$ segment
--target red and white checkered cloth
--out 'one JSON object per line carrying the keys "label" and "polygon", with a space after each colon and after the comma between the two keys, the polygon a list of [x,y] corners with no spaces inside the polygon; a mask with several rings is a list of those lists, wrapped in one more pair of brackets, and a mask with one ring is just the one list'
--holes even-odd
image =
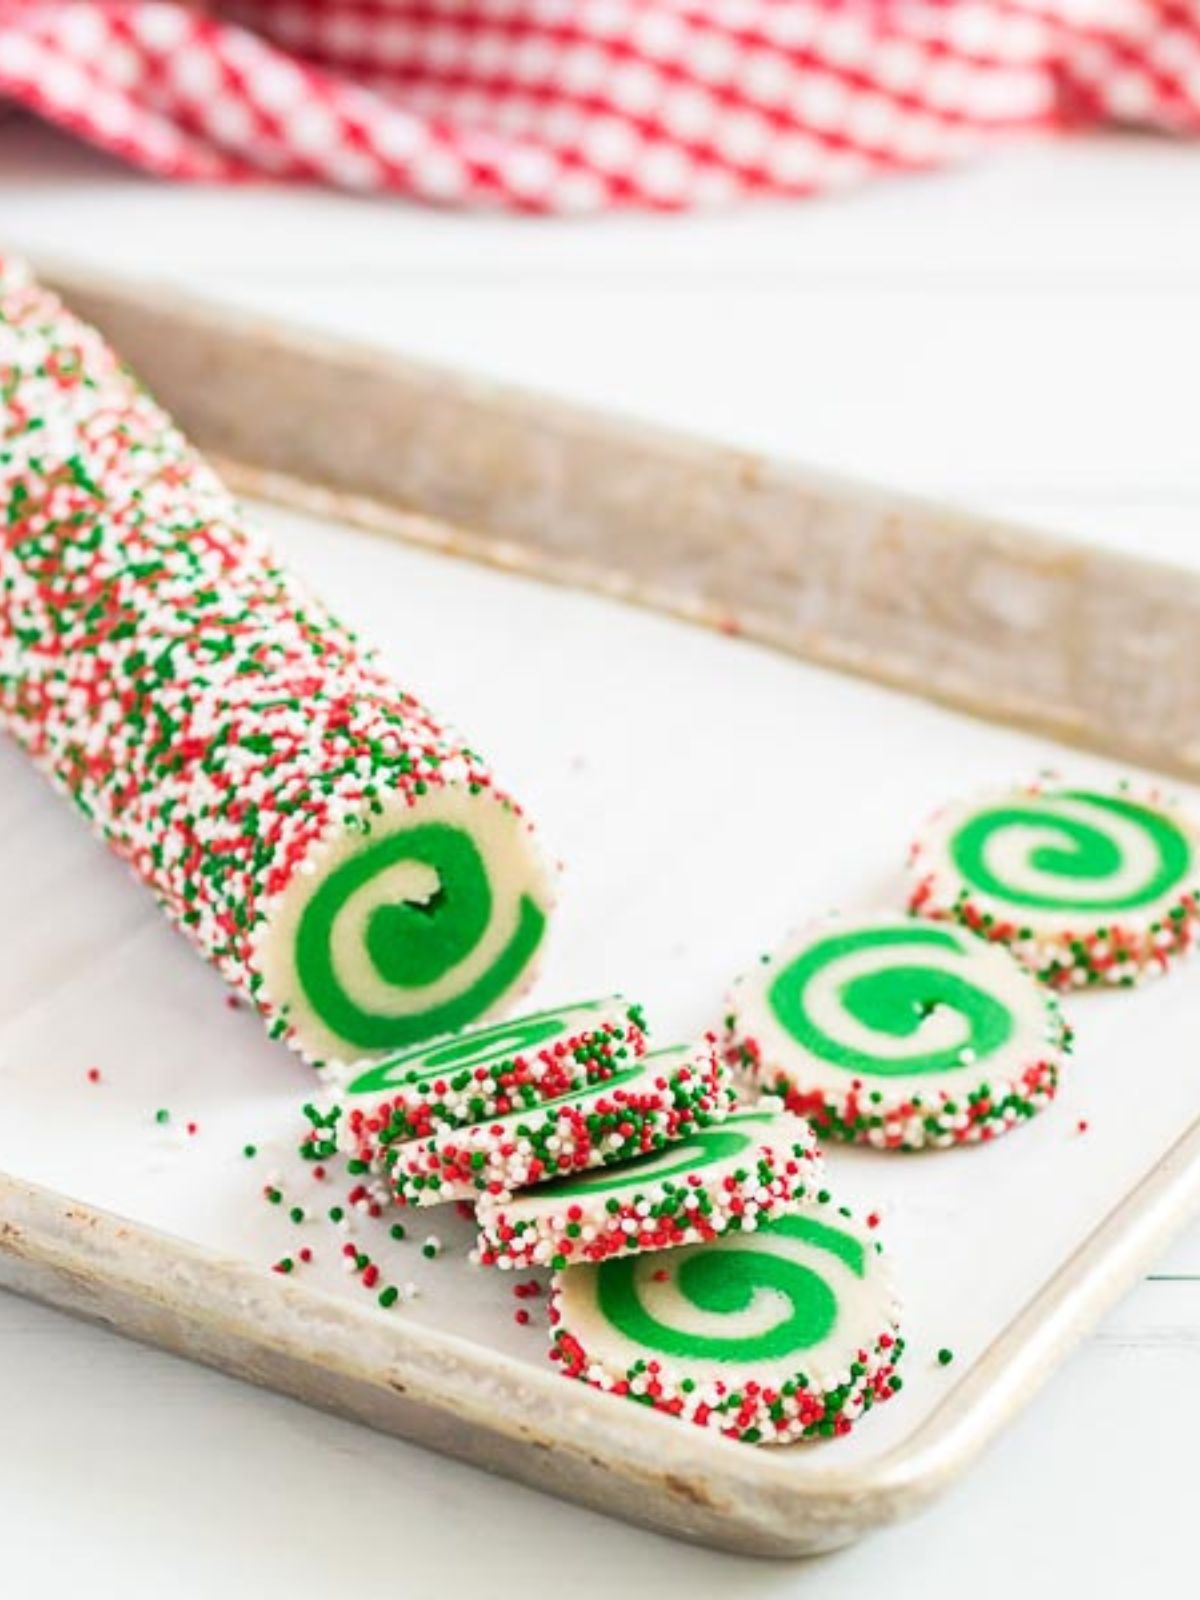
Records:
{"label": "red and white checkered cloth", "polygon": [[1200,0],[243,0],[209,5],[166,0],[0,0],[0,99],[9,98],[143,168],[173,178],[236,180],[263,177],[313,180],[361,191],[390,191],[433,202],[570,213],[628,205],[676,210],[757,195],[807,195],[850,184],[878,171],[925,169],[955,159],[1004,133],[1065,130],[1113,120],[1176,134],[1200,133]]}

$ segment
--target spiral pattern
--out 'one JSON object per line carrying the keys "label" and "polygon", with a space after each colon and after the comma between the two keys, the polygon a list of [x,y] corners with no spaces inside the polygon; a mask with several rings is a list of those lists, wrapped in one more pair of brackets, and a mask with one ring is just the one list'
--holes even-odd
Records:
{"label": "spiral pattern", "polygon": [[[697,1248],[679,1259],[667,1285],[663,1286],[643,1260],[624,1258],[599,1268],[598,1305],[604,1317],[622,1337],[650,1351],[678,1359],[741,1363],[774,1362],[812,1349],[830,1338],[838,1319],[839,1298],[831,1269],[835,1262],[862,1278],[865,1271],[865,1250],[854,1236],[810,1217],[788,1216],[774,1221],[767,1235],[731,1248]],[[778,1249],[779,1240],[787,1241],[790,1248]]]}
{"label": "spiral pattern", "polygon": [[1182,886],[1195,870],[1194,846],[1187,832],[1167,812],[1126,798],[1073,789],[1029,793],[1000,803],[973,808],[955,822],[947,841],[948,854],[965,888],[1022,911],[1082,911],[1111,915],[1153,907]]}
{"label": "spiral pattern", "polygon": [[[973,977],[969,936],[938,927],[903,924],[838,931],[803,948],[772,980],[767,991],[768,1006],[787,1034],[810,1055],[846,1072],[884,1077],[941,1074],[998,1052],[1014,1034],[1011,1006]],[[935,1032],[940,1041],[932,1049],[926,1042]]]}
{"label": "spiral pattern", "polygon": [[[541,943],[547,919],[534,882],[510,881],[505,872],[504,821],[491,816],[484,830],[487,850],[463,818],[416,820],[363,843],[333,863],[306,899],[294,925],[293,955],[296,986],[322,1029],[349,1055],[380,1052],[462,1029],[492,1008],[518,983]],[[501,808],[480,799],[475,810]]]}
{"label": "spiral pattern", "polygon": [[890,1149],[936,1147],[987,1140],[1027,1119],[1051,1101],[1070,1036],[1055,1000],[1009,952],[969,930],[934,920],[869,913],[833,918],[798,933],[781,951],[735,984],[727,1007],[726,1060],[749,1076],[756,1089],[780,1096],[788,1110],[811,1121],[818,1135]]}

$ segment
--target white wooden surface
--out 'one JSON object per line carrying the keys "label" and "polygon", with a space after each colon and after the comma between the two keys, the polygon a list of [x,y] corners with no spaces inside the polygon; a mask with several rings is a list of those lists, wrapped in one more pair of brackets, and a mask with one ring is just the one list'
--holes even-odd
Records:
{"label": "white wooden surface", "polygon": [[[1017,151],[977,171],[901,184],[831,204],[686,221],[626,219],[584,226],[445,217],[318,195],[164,191],[41,131],[0,126],[0,242],[157,277],[519,380],[996,510],[1032,516],[1067,532],[1199,564],[1200,476],[1194,397],[1200,354],[1200,153],[1135,140]],[[561,1576],[580,1597],[617,1587],[640,1593],[856,1597],[880,1591],[988,1600],[1013,1591],[1117,1593],[1152,1569],[1164,1597],[1191,1592],[1191,1435],[1200,1424],[1200,1229],[1193,1230],[966,1483],[926,1518],[808,1567],[769,1567],[684,1549],[566,1508],[11,1300],[0,1299],[0,1535],[7,1592],[58,1597],[84,1584],[94,1594],[256,1597],[350,1592],[431,1595],[460,1585],[505,1595]]]}

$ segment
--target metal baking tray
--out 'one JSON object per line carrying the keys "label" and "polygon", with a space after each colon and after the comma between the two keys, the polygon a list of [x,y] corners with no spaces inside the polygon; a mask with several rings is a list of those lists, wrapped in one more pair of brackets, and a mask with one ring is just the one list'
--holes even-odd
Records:
{"label": "metal baking tray", "polygon": [[[543,984],[548,999],[623,984],[679,1031],[705,1025],[738,964],[832,899],[896,901],[896,864],[922,811],[952,792],[1057,760],[1092,776],[1135,766],[1200,783],[1200,579],[918,502],[152,290],[59,271],[51,275],[269,521],[284,549],[431,694],[464,722],[578,865]],[[279,1218],[255,1200],[263,1170],[236,1155],[244,1136],[285,1142],[308,1084],[302,1066],[221,1002],[221,987],[12,749],[0,750],[0,875],[25,912],[0,965],[0,1215],[0,1284],[319,1406],[630,1520],[717,1547],[780,1556],[828,1550],[923,1506],[955,1480],[1200,1205],[1200,1078],[1180,1069],[1200,1017],[1195,974],[1073,1004],[1080,1051],[1059,1106],[994,1147],[899,1160],[833,1150],[835,1187],[880,1205],[909,1314],[906,1391],[842,1442],[774,1451],[740,1446],[563,1381],[543,1359],[539,1333],[513,1327],[507,1284],[456,1259],[429,1267],[422,1301],[391,1315],[331,1280],[266,1272]],[[205,1136],[186,1149],[147,1128],[149,1106],[169,1103],[197,1114]],[[469,1234],[455,1219],[441,1228],[454,1256]],[[103,1055],[105,1085],[87,1085],[84,1064]],[[944,1342],[959,1354],[944,1370],[931,1355]]]}

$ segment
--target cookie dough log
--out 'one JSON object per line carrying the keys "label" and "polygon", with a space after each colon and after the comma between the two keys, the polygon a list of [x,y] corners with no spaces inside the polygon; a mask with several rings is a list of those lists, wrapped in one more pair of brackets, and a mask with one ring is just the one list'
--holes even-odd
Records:
{"label": "cookie dough log", "polygon": [[720,1124],[694,1130],[681,1142],[623,1165],[552,1182],[512,1196],[481,1195],[476,1209],[480,1232],[476,1255],[481,1264],[520,1268],[543,1266],[561,1268],[575,1261],[597,1262],[613,1257],[707,1241],[730,1232],[752,1233],[773,1217],[793,1209],[815,1194],[824,1169],[810,1126],[788,1112],[736,1111]]}
{"label": "cookie dough log", "polygon": [[1129,987],[1162,971],[1196,945],[1200,932],[1200,830],[1194,818],[1156,790],[1123,785],[1111,793],[1067,787],[1049,780],[950,804],[929,821],[910,853],[911,908],[924,916],[953,920],[1009,947],[1049,985],[1060,990],[1094,986]]}
{"label": "cookie dough log", "polygon": [[789,1110],[810,1119],[819,1135],[891,1150],[986,1142],[1035,1114],[1052,1100],[1070,1036],[1056,1001],[1007,951],[962,928],[893,913],[829,918],[802,931],[735,985],[726,1011],[726,1060],[760,1091],[780,1096]]}
{"label": "cookie dough log", "polygon": [[861,1415],[902,1387],[895,1369],[903,1350],[895,1295],[877,1241],[826,1194],[807,1206],[765,1224],[752,1235],[727,1234],[711,1243],[566,1267],[553,1280],[550,1314],[554,1330],[551,1354],[566,1375],[748,1443],[775,1444],[846,1434]]}
{"label": "cookie dough log", "polygon": [[507,1003],[529,980],[546,925],[552,882],[526,818],[471,749],[386,676],[369,652],[289,575],[250,531],[219,481],[93,331],[80,323],[18,263],[0,257],[0,501],[6,513],[0,557],[0,721],[152,891],[171,919],[265,1017],[270,1030],[314,1061],[379,1055],[470,1023]]}

